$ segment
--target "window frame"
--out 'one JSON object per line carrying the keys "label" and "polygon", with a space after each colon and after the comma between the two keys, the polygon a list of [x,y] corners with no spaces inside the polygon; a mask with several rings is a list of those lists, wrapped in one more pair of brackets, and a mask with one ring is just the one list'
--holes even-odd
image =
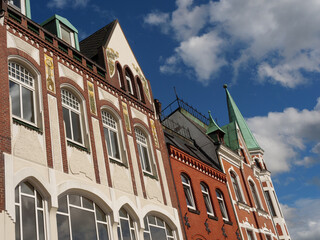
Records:
{"label": "window frame", "polygon": [[[248,238],[248,240],[256,240],[255,234],[254,234],[253,230],[251,230],[247,229],[246,231]],[[249,239],[250,236],[251,239]]]}
{"label": "window frame", "polygon": [[274,206],[273,201],[270,194],[269,190],[265,190],[264,192],[266,200],[267,203],[270,211],[270,213],[273,217],[277,217],[277,214]]}
{"label": "window frame", "polygon": [[[83,102],[81,98],[80,99],[79,94],[77,94],[71,89],[67,87],[61,87],[61,95],[62,115],[64,126],[65,134],[66,140],[78,145],[79,145],[83,147],[85,146],[85,141],[84,136],[85,132],[84,115],[84,111]],[[76,140],[74,140],[74,135],[72,119],[72,113],[77,114],[79,119],[79,126],[81,139],[81,143]],[[63,96],[63,91],[67,92],[68,93],[76,100],[77,100],[79,110],[71,106],[66,103],[64,103]],[[68,137],[67,130],[66,121],[63,109],[64,109],[68,110],[69,122],[70,128],[71,138]]]}
{"label": "window frame", "polygon": [[224,196],[221,190],[220,189],[216,189],[216,194],[220,210],[220,211],[222,215],[223,220],[228,221],[229,221],[229,216],[228,211],[226,205]]}
{"label": "window frame", "polygon": [[[156,170],[154,165],[153,162],[152,148],[149,137],[150,137],[149,134],[146,134],[146,130],[145,132],[141,127],[135,126],[134,129],[136,139],[136,143],[139,159],[140,159],[141,167],[144,173],[152,175],[156,175]],[[148,157],[147,161],[146,161],[144,152],[142,152],[142,148],[146,149],[147,157]],[[145,163],[147,162],[150,168],[150,171],[148,171]],[[145,140],[143,142],[142,140],[142,136]]]}
{"label": "window frame", "polygon": [[[59,21],[59,28],[61,39],[62,40],[68,44],[75,48],[75,35],[73,31],[68,27],[66,25]],[[62,34],[62,29],[67,32],[69,33],[70,41],[70,43],[64,39]]]}
{"label": "window frame", "polygon": [[[203,182],[201,182],[200,185],[202,194],[206,208],[207,214],[210,216],[214,217],[215,215],[213,206],[211,198],[210,191],[207,185]],[[209,212],[208,210],[209,208]]]}
{"label": "window frame", "polygon": [[261,201],[255,184],[253,181],[254,180],[249,180],[249,184],[251,192],[252,195],[257,209],[263,210]]}
{"label": "window frame", "polygon": [[129,93],[134,96],[134,87],[133,89],[134,85],[133,78],[131,72],[127,67],[125,70],[125,77],[128,90]]}
{"label": "window frame", "polygon": [[244,198],[242,193],[242,189],[239,183],[239,179],[237,174],[233,171],[230,171],[230,176],[232,184],[235,194],[237,201],[240,202],[245,203]]}
{"label": "window frame", "polygon": [[[145,235],[149,234],[149,239],[152,240],[159,240],[157,239],[153,239],[152,237],[152,233],[150,229],[150,226],[154,228],[160,228],[165,230],[166,236],[166,240],[175,240],[176,238],[176,234],[175,230],[172,229],[166,221],[159,217],[154,215],[148,215],[144,217],[144,221],[145,227],[143,232],[144,238],[146,240]],[[148,218],[153,218],[155,219],[155,223],[150,223],[150,219]],[[168,227],[172,234],[173,235],[168,234]],[[161,224],[158,223],[161,222],[163,223],[163,227]]]}
{"label": "window frame", "polygon": [[[188,209],[197,210],[195,200],[192,187],[191,181],[188,175],[184,173],[182,173],[180,174],[181,178],[181,181],[185,197],[186,203]],[[188,203],[188,201],[191,204],[190,206]],[[187,181],[183,181],[183,177],[185,180]]]}
{"label": "window frame", "polygon": [[[130,234],[130,238],[131,240],[135,240],[138,239],[137,235],[139,231],[138,232],[137,223],[138,222],[134,221],[134,220],[127,210],[123,207],[119,210],[119,222],[117,228],[118,238],[119,240],[123,240],[123,235],[121,221],[122,220],[128,221],[128,223]],[[121,217],[120,210],[125,211],[126,215],[126,217],[122,216]],[[121,235],[120,237],[119,235],[119,231]],[[134,237],[131,236],[134,235]]]}

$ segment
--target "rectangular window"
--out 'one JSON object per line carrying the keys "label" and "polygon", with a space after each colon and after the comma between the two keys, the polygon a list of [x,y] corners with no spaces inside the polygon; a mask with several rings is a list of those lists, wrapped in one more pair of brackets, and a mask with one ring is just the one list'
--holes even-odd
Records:
{"label": "rectangular window", "polygon": [[73,47],[75,47],[74,35],[73,31],[68,28],[65,26],[61,24],[60,25],[61,35],[61,39],[63,40],[69,44]]}
{"label": "rectangular window", "polygon": [[266,200],[268,204],[270,211],[272,215],[273,216],[277,216],[275,211],[274,207],[269,191],[264,191],[266,198]]}

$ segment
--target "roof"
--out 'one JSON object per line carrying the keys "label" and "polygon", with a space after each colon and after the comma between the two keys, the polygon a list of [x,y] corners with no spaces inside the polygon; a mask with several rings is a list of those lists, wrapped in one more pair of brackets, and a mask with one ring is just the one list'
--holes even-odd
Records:
{"label": "roof", "polygon": [[105,26],[94,33],[80,42],[80,47],[81,53],[90,58],[94,57],[98,52],[98,48],[104,45],[109,38],[111,34],[114,27],[118,21],[114,19],[114,21]]}
{"label": "roof", "polygon": [[41,22],[41,26],[43,26],[52,21],[56,19],[57,19],[69,28],[75,32],[78,33],[78,31],[69,21],[69,20],[63,17],[56,14],[54,15],[48,19],[46,20],[42,23]]}
{"label": "roof", "polygon": [[216,123],[213,119],[210,110],[209,112],[209,125],[206,132],[209,135],[211,133],[218,131],[218,130],[224,133],[225,133]]}
{"label": "roof", "polygon": [[[235,122],[238,124],[240,130],[248,149],[250,150],[254,150],[261,149],[261,148],[252,133],[247,124],[240,111],[232,97],[228,90],[226,85],[224,85],[225,90],[226,92],[228,109],[229,117],[229,121],[230,123]],[[228,129],[230,127],[228,127],[224,129]]]}
{"label": "roof", "polygon": [[239,144],[237,132],[236,123],[235,121],[234,121],[230,123],[222,127],[222,128],[226,134],[224,136],[224,141],[227,146],[233,150],[235,150],[239,149]]}

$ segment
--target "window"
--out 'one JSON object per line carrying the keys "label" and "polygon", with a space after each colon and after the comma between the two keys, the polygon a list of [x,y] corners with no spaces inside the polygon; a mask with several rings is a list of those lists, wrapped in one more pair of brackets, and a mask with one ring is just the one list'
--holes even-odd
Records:
{"label": "window", "polygon": [[229,221],[229,219],[227,211],[225,204],[225,202],[222,192],[220,190],[216,190],[216,193],[219,205],[223,219],[223,220],[228,221]]}
{"label": "window", "polygon": [[168,226],[168,224],[158,217],[151,215],[150,215],[144,218],[145,229],[144,232],[144,240],[173,240],[175,239],[173,230]]}
{"label": "window", "polygon": [[136,234],[136,229],[135,225],[136,225],[132,218],[123,207],[119,211],[119,217],[120,219],[117,230],[118,232],[118,240],[135,240],[137,239]]}
{"label": "window", "polygon": [[19,64],[14,62],[9,62],[8,66],[9,76],[9,84],[11,101],[12,107],[11,111],[13,116],[17,118],[28,122],[34,124],[36,123],[35,104],[35,80],[33,75],[25,68]]}
{"label": "window", "polygon": [[128,72],[128,70],[125,71],[127,86],[128,88],[128,92],[133,95],[134,94],[132,80],[131,74]]}
{"label": "window", "polygon": [[15,207],[16,219],[15,230],[16,240],[28,240],[32,239],[37,240],[46,240],[45,217],[45,203],[42,197],[29,182],[25,182],[18,185],[15,189]]}
{"label": "window", "polygon": [[21,7],[21,0],[9,0],[8,2],[9,4],[14,6],[20,9]]}
{"label": "window", "polygon": [[61,92],[62,101],[63,113],[63,118],[65,126],[66,133],[67,139],[81,144],[83,143],[82,139],[81,122],[81,108],[80,101],[70,92],[68,90],[62,89]]}
{"label": "window", "polygon": [[234,172],[231,172],[231,179],[234,190],[236,195],[237,201],[243,202],[243,198],[241,192],[240,187],[238,183],[237,177]]}
{"label": "window", "polygon": [[208,216],[209,215],[214,216],[214,213],[212,204],[210,196],[209,190],[206,184],[202,183],[199,185],[201,185],[201,189],[205,204]]}
{"label": "window", "polygon": [[74,33],[67,27],[60,23],[61,39],[68,43],[70,45],[74,47],[75,47],[74,37]]}
{"label": "window", "polygon": [[249,183],[251,190],[254,200],[255,203],[257,208],[260,209],[262,209],[258,196],[258,194],[256,190],[255,184],[251,181],[249,181]]}
{"label": "window", "polygon": [[248,240],[255,240],[253,232],[251,230],[247,230]]}
{"label": "window", "polygon": [[137,90],[138,94],[138,98],[143,102],[145,102],[144,97],[144,93],[142,84],[140,79],[138,77],[137,80],[137,84],[138,88],[137,86],[138,92]]}
{"label": "window", "polygon": [[269,207],[270,211],[272,215],[273,216],[277,216],[275,210],[271,197],[269,191],[264,191],[267,203]]}
{"label": "window", "polygon": [[143,171],[148,173],[151,174],[152,174],[152,169],[148,147],[148,141],[146,136],[139,128],[135,128],[135,132],[137,144],[138,151],[141,164]]}
{"label": "window", "polygon": [[117,75],[119,82],[120,88],[124,88],[123,76],[122,71],[122,70],[119,64],[117,64]]}
{"label": "window", "polygon": [[196,209],[195,202],[193,196],[192,190],[191,183],[189,179],[185,174],[181,174],[181,178],[184,191],[187,205],[187,207],[192,209]]}
{"label": "window", "polygon": [[102,123],[103,121],[105,139],[107,147],[109,159],[110,158],[114,160],[121,161],[120,147],[119,144],[119,138],[117,122],[113,116],[108,112],[104,111],[102,111]]}
{"label": "window", "polygon": [[57,213],[57,218],[58,240],[78,240],[82,239],[99,240],[109,240],[108,221],[107,215],[103,211],[99,206],[92,201],[82,196],[76,195],[65,195],[60,197],[58,201],[59,207]]}
{"label": "window", "polygon": [[270,235],[266,235],[266,239],[269,240],[271,240],[271,236]]}

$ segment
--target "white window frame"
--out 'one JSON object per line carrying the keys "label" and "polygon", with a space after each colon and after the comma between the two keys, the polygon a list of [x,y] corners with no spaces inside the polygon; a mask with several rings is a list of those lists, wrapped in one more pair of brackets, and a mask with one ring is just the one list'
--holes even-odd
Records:
{"label": "white window frame", "polygon": [[228,211],[227,210],[224,197],[222,192],[220,191],[222,190],[216,189],[217,201],[218,199],[219,206],[222,216],[223,220],[228,221],[229,221]]}
{"label": "white window frame", "polygon": [[[110,239],[111,231],[111,227],[109,217],[105,212],[103,212],[105,215],[105,221],[99,220],[97,219],[96,210],[96,206],[100,208],[103,211],[95,202],[90,199],[80,195],[74,194],[68,194],[64,196],[61,197],[66,197],[67,199],[67,203],[68,213],[63,212],[59,211],[59,207],[56,214],[59,215],[67,216],[68,217],[69,229],[70,239],[72,239],[72,233],[71,214],[70,207],[76,208],[85,211],[92,212],[94,213],[94,217],[95,223],[96,233],[99,239],[98,225],[99,223],[107,226],[109,240]],[[80,197],[80,206],[75,205],[70,203],[69,198],[70,195],[75,195]],[[85,198],[89,200],[93,203],[93,209],[85,208],[83,205],[83,198]]]}
{"label": "white window frame", "polygon": [[[239,183],[240,183],[238,176],[234,171],[230,171],[230,176],[233,188],[235,193],[236,199],[237,201],[245,203],[245,201],[242,193],[242,189]],[[233,174],[234,176],[234,177],[232,176]]]}
{"label": "white window frame", "polygon": [[[121,219],[127,221],[128,221],[129,228],[130,234],[130,238],[131,240],[135,240],[138,239],[137,234],[138,233],[137,228],[137,224],[130,215],[126,209],[122,208],[119,211],[119,222],[117,227],[119,231],[118,230],[118,234],[120,231],[121,236],[119,237],[118,235],[119,240],[123,240],[122,229],[121,223]],[[120,215],[120,211],[123,210],[124,210],[126,214],[126,217]],[[134,236],[134,237],[132,236],[133,234]]]}
{"label": "white window frame", "polygon": [[264,192],[266,201],[270,210],[270,215],[273,217],[277,217],[277,214],[274,203],[273,202],[271,195],[269,190],[265,190]]}
{"label": "white window frame", "polygon": [[133,86],[133,82],[132,84],[133,79],[131,77],[129,72],[128,71],[127,69],[125,72],[125,76],[128,87],[128,92],[132,95],[134,95]]}
{"label": "white window frame", "polygon": [[[253,230],[247,229],[246,231],[248,238],[248,240],[256,240],[255,234]],[[249,236],[251,238],[252,236],[252,239],[249,239]],[[251,237],[250,235],[251,233]]]}
{"label": "white window frame", "polygon": [[211,216],[214,216],[214,211],[210,195],[210,192],[208,187],[205,183],[201,182],[200,184],[202,193],[204,200],[207,211],[207,214]]}
{"label": "white window frame", "polygon": [[[43,197],[36,189],[32,184],[26,181],[21,183],[17,186],[16,185],[15,194],[15,209],[19,208],[19,222],[20,230],[19,228],[20,235],[20,239],[23,240],[29,240],[27,239],[23,239],[23,221],[24,221],[22,217],[22,196],[23,196],[34,199],[34,204],[36,212],[35,214],[36,224],[35,222],[36,228],[36,232],[37,236],[37,240],[39,239],[39,222],[38,211],[42,211],[43,220],[44,240],[48,239],[47,236],[47,206],[46,204],[47,202],[43,200]],[[33,187],[33,195],[31,195],[27,193],[23,193],[21,190],[21,185],[23,184],[27,184]],[[41,198],[41,203],[42,207],[38,205],[38,194]],[[17,196],[16,196],[18,193],[18,202],[16,202]],[[16,217],[16,221],[18,221],[17,219]],[[16,214],[17,216],[17,211]]]}
{"label": "white window frame", "polygon": [[249,184],[250,188],[255,204],[256,208],[259,209],[263,210],[262,204],[260,198],[259,194],[257,190],[256,185],[252,179],[250,181],[249,179]]}
{"label": "white window frame", "polygon": [[[160,228],[165,229],[166,235],[166,239],[160,239],[163,240],[174,240],[176,239],[175,235],[175,231],[162,219],[156,216],[152,215],[147,215],[149,216],[145,216],[144,221],[145,225],[146,225],[144,230],[144,234],[148,234],[150,239],[151,240],[161,240],[159,239],[153,239],[151,233],[150,226],[157,228]],[[150,223],[149,218],[150,217],[155,218],[155,224]],[[173,235],[169,235],[167,227],[168,228],[169,228],[172,234]],[[162,227],[162,222],[163,224],[163,226]]]}
{"label": "white window frame", "polygon": [[[147,135],[146,136],[145,132],[138,127],[135,127],[135,133],[137,146],[138,150],[139,158],[141,163],[141,167],[142,169],[145,173],[153,175],[153,171],[155,171],[155,169],[153,169],[153,161],[151,157],[150,150],[151,149],[150,142]],[[148,159],[145,159],[145,156],[142,151],[143,148],[147,149],[146,150]],[[150,171],[147,170],[146,163],[148,163],[150,167]]]}
{"label": "white window frame", "polygon": [[[181,180],[185,196],[186,200],[187,207],[190,209],[196,210],[195,200],[194,199],[193,192],[190,179],[186,174],[182,173],[181,176]],[[191,204],[190,206],[188,203],[188,201]]]}
{"label": "white window frame", "polygon": [[[59,28],[61,39],[68,44],[69,44],[73,47],[75,47],[75,38],[74,33],[70,28],[63,24],[64,23],[59,22]],[[69,43],[64,39],[62,37],[62,29],[69,33],[70,41],[70,43]]]}
{"label": "white window frame", "polygon": [[[12,116],[31,125],[36,126],[37,126],[38,121],[37,117],[37,108],[38,108],[36,99],[39,98],[37,90],[36,92],[37,84],[38,84],[37,77],[35,77],[35,74],[31,73],[25,66],[25,64],[22,64],[14,60],[9,59],[8,64],[9,85],[10,85],[10,81],[18,85],[19,85],[19,90],[20,98],[19,102],[20,106],[20,112],[21,116],[20,117],[13,114],[13,110],[11,109],[11,112]],[[24,101],[22,97],[22,88],[24,88],[32,92],[32,100],[33,110],[34,122],[28,120],[24,118],[23,113],[23,103]],[[18,69],[14,67],[19,65],[20,79],[17,78],[17,77],[13,76],[14,74],[17,76],[17,73]],[[21,81],[21,76],[24,76],[24,81]],[[25,81],[32,82],[32,85],[25,82]],[[12,108],[13,107],[13,103],[11,102],[11,108]],[[11,96],[10,95],[10,100],[11,100]]]}
{"label": "white window frame", "polygon": [[120,66],[117,65],[116,69],[117,67],[117,75],[119,83],[120,88],[124,87],[123,86],[122,83],[121,79],[122,81],[121,75],[122,77],[122,73],[120,73],[120,68],[119,70]]}
{"label": "white window frame", "polygon": [[[67,138],[67,131],[64,116],[63,117],[65,132],[66,138],[67,140],[79,145],[84,146],[84,135],[83,131],[84,131],[83,127],[82,116],[83,113],[81,101],[79,99],[73,92],[68,89],[62,87],[61,92],[61,96],[62,108],[64,108],[68,110],[70,123],[71,138]],[[78,115],[79,117],[79,122],[81,139],[81,143],[75,140],[74,139],[74,134],[71,115],[72,112]],[[70,97],[66,96],[63,92],[69,93]],[[65,99],[64,100],[64,95],[65,97]]]}
{"label": "white window frame", "polygon": [[20,2],[20,9],[18,6],[14,5],[13,0],[9,0],[8,3],[9,5],[13,7],[19,11],[23,14],[25,15],[26,9],[25,11],[26,7],[25,4],[25,0],[19,0]]}
{"label": "white window frame", "polygon": [[[107,144],[108,157],[112,159],[117,161],[122,162],[122,154],[120,140],[121,142],[120,131],[117,129],[119,128],[118,119],[117,119],[107,110],[104,109],[101,111],[103,126],[104,129],[107,129],[110,143],[108,144],[111,144],[110,147],[111,152],[109,152],[109,150],[107,141],[106,136],[105,136],[106,146]],[[118,148],[119,154],[119,158],[117,158],[113,156],[114,154],[113,152],[114,150],[112,146],[111,140],[111,138],[112,140],[110,131],[114,132],[115,133],[117,137],[116,142]],[[105,134],[105,130],[104,133]]]}

